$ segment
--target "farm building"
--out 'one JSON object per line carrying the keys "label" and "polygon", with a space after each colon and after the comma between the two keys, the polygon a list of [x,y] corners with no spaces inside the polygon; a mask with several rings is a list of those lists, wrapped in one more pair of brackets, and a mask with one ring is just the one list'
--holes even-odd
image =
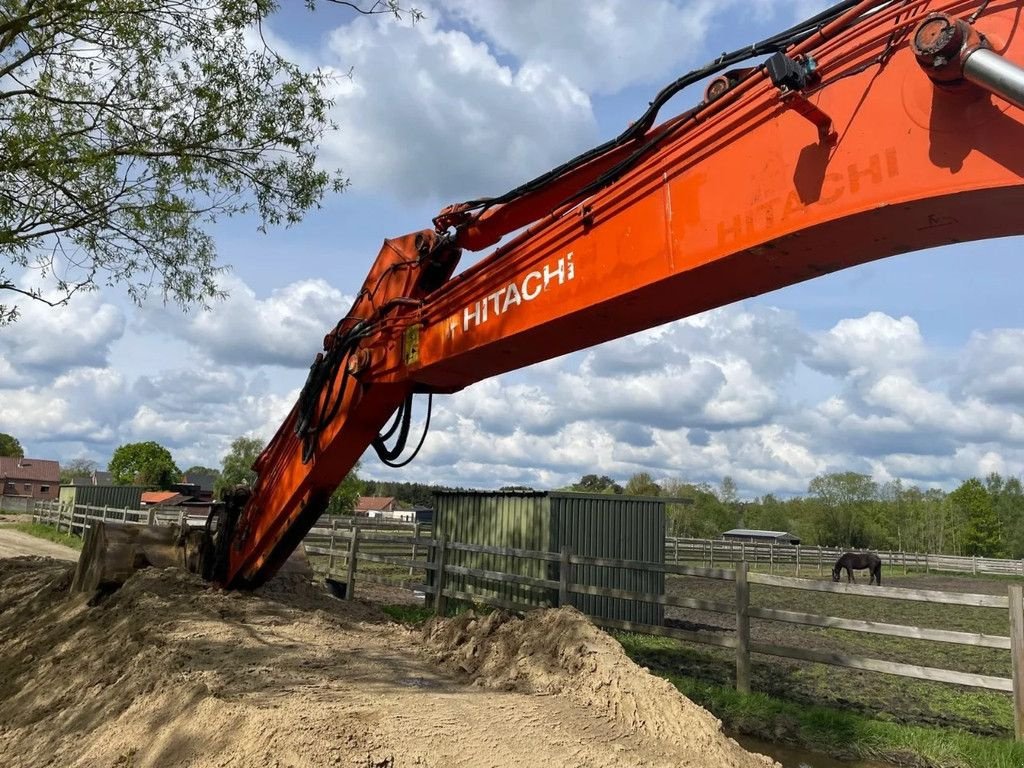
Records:
{"label": "farm building", "polygon": [[60,469],[57,461],[14,457],[0,457],[0,496],[17,497],[34,500],[54,500],[58,497]]}
{"label": "farm building", "polygon": [[[664,564],[665,506],[662,499],[615,495],[525,491],[481,492],[436,492],[434,496],[433,536],[451,542],[558,553],[564,545],[580,556],[639,560],[652,563]],[[470,575],[452,575],[446,582],[451,588],[470,595],[485,595],[523,606],[541,606],[557,604],[557,592],[541,587],[494,581]],[[559,579],[560,563],[453,549],[445,553],[448,564],[551,580]],[[576,584],[664,595],[664,574],[600,566],[574,565],[571,577]],[[653,624],[663,624],[663,605],[592,595],[570,594],[570,602],[581,611],[595,617]]]}
{"label": "farm building", "polygon": [[733,529],[722,534],[722,540],[750,543],[766,543],[800,545],[800,538],[787,532],[749,529]]}
{"label": "farm building", "polygon": [[396,501],[394,497],[386,497],[360,496],[356,502],[353,514],[358,517],[371,517],[371,518],[388,516],[396,510]]}

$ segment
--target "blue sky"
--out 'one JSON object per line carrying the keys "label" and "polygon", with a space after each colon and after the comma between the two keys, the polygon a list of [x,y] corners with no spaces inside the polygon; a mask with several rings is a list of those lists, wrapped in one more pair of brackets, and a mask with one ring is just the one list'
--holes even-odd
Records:
{"label": "blue sky", "polygon": [[[77,297],[66,309],[25,306],[23,321],[0,331],[0,430],[15,434],[33,457],[106,461],[117,444],[152,439],[169,446],[179,465],[218,465],[232,438],[245,434],[268,438],[289,408],[326,330],[344,313],[384,239],[420,229],[447,203],[501,191],[622,130],[663,84],[720,53],[774,33],[817,8],[812,2],[679,0],[571,2],[453,0],[422,7],[428,18],[417,24],[357,16],[326,3],[313,14],[292,2],[267,27],[275,45],[302,64],[353,72],[334,86],[336,131],[324,143],[321,162],[348,174],[352,186],[294,228],[259,234],[250,220],[225,221],[214,229],[231,297],[210,312],[181,313],[153,302],[137,309],[115,288]],[[490,488],[512,483],[555,488],[593,471],[623,480],[641,470],[663,479],[716,484],[732,475],[744,496],[801,493],[819,473],[849,469],[924,486],[952,487],[964,478],[993,471],[1019,476],[1024,455],[1024,366],[1024,312],[1020,298],[1022,241],[1016,238],[918,252],[848,270],[470,387],[440,402],[421,458],[402,471],[386,470],[370,452],[362,463],[364,476]],[[683,110],[700,98],[697,88],[677,96],[662,116]]]}

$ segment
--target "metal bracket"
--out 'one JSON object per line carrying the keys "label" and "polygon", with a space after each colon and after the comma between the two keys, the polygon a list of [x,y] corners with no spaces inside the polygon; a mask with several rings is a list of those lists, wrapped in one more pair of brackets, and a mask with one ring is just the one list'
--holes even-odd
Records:
{"label": "metal bracket", "polygon": [[801,94],[790,90],[782,95],[782,101],[790,106],[799,114],[817,127],[819,136],[819,144],[832,144],[838,140],[838,135],[834,129],[832,118]]}

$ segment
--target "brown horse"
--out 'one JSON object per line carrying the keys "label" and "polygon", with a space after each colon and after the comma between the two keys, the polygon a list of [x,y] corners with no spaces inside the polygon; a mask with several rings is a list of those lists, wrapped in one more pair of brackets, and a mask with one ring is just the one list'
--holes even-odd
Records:
{"label": "brown horse", "polygon": [[852,571],[868,569],[871,575],[868,584],[874,583],[879,586],[881,585],[881,560],[879,556],[870,552],[855,553],[846,551],[836,562],[832,574],[834,582],[839,582],[841,571],[845,569],[848,582],[855,581]]}

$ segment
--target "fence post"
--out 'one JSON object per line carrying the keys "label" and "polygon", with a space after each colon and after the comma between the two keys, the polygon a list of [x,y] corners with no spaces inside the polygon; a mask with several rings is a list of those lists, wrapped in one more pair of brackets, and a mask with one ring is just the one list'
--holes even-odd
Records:
{"label": "fence post", "polygon": [[435,591],[434,596],[435,614],[443,617],[446,613],[446,598],[444,594],[445,582],[446,544],[446,538],[443,533],[437,538],[436,557],[436,576],[434,580]]}
{"label": "fence post", "polygon": [[1024,741],[1024,587],[1015,584],[1008,587],[1012,664],[1012,676],[1014,707],[1015,737],[1017,741]]}
{"label": "fence post", "polygon": [[774,546],[773,542],[769,542],[769,571],[772,575],[774,572]]}
{"label": "fence post", "polygon": [[562,545],[560,552],[559,586],[558,605],[560,607],[569,603],[569,588],[570,580],[569,571],[571,566],[569,561],[571,553],[569,547]]}
{"label": "fence post", "polygon": [[799,543],[796,546],[796,577],[800,577],[800,567],[801,566],[800,553],[801,551]]}
{"label": "fence post", "polygon": [[674,540],[674,562],[677,566],[679,563],[679,538],[677,535]]}
{"label": "fence post", "polygon": [[818,562],[817,566],[819,577],[822,573],[822,552],[821,545],[817,545]]}
{"label": "fence post", "polygon": [[972,574],[976,575],[977,573],[977,556],[972,556]]}
{"label": "fence post", "polygon": [[930,573],[929,555],[926,551],[925,556],[925,564],[926,574]]}
{"label": "fence post", "polygon": [[150,507],[147,511],[147,526],[156,526],[156,507]]}
{"label": "fence post", "polygon": [[[417,520],[414,524],[414,539],[411,551],[411,560],[415,562],[418,552],[418,548],[417,544],[420,534],[420,524]],[[410,565],[409,572],[409,576],[411,579],[414,575],[415,566]]]}
{"label": "fence post", "polygon": [[335,519],[331,521],[331,530],[327,568],[327,575],[330,575],[333,571],[335,564],[335,554],[334,554],[336,539],[336,534],[337,520]]}
{"label": "fence post", "polygon": [[736,597],[736,629],[737,635],[736,658],[736,690],[741,693],[750,693],[750,653],[749,649],[750,637],[749,614],[749,587],[747,579],[747,562],[738,563],[735,573]]}
{"label": "fence post", "polygon": [[709,540],[709,567],[712,568],[714,567],[714,551],[713,546],[714,542]]}
{"label": "fence post", "polygon": [[354,583],[356,571],[356,563],[358,547],[359,528],[353,528],[349,544],[347,563],[347,570],[345,600],[351,600],[354,596],[355,587]]}

